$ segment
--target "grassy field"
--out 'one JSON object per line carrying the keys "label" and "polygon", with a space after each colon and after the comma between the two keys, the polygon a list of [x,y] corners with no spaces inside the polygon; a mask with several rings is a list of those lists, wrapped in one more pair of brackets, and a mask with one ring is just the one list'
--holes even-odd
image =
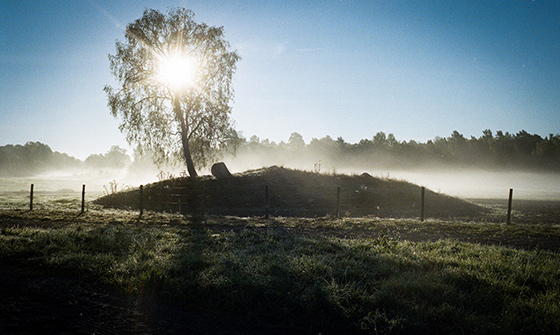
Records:
{"label": "grassy field", "polygon": [[[138,221],[138,211],[110,210],[91,204],[83,215],[78,212],[79,201],[72,197],[49,201],[39,210],[30,211],[5,205],[14,198],[0,200],[0,264],[16,264],[44,274],[77,278],[82,282],[107,284],[137,299],[152,297],[175,303],[186,311],[225,316],[251,324],[265,323],[275,333],[336,334],[340,333],[369,334],[409,334],[413,333],[450,334],[509,334],[514,333],[551,334],[560,332],[560,222],[526,221],[507,226],[487,218],[469,221],[356,218],[275,218],[271,219],[210,216],[202,224],[193,224],[188,219],[178,215],[148,212]],[[503,216],[502,203],[493,204],[495,217]],[[544,206],[552,211],[554,217],[558,206]],[[523,217],[525,212],[519,208],[515,217]]]}

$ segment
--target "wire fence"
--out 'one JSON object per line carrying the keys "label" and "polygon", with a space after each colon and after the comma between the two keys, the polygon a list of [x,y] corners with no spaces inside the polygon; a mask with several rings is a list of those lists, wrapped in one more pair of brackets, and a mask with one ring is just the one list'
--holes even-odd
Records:
{"label": "wire fence", "polygon": [[[130,194],[137,199],[129,199],[130,208],[133,208],[139,212],[139,219],[141,219],[146,209],[155,210],[163,212],[170,212],[195,215],[205,215],[204,203],[196,193],[186,187],[173,185],[164,187],[157,197],[150,195],[147,196],[143,185],[140,185],[137,193]],[[254,209],[251,214],[246,216],[261,216],[267,219],[271,217],[271,202],[272,192],[269,185],[264,185],[261,197],[261,204],[260,208]],[[426,217],[426,204],[425,187],[420,187],[420,194],[418,194],[419,204],[417,217],[420,221],[424,221]],[[21,197],[20,201],[28,198],[28,205],[27,210],[32,211],[37,210],[35,206],[36,194],[35,185],[31,183],[28,196],[18,193],[15,197]],[[87,209],[86,192],[86,185],[82,184],[81,197],[72,202],[74,207],[78,200],[80,214],[84,213]],[[336,189],[334,201],[335,207],[331,210],[337,218],[341,216],[341,188],[339,185]],[[511,220],[513,189],[509,189],[508,206],[507,210],[506,223],[510,224]],[[65,206],[62,202],[59,206]],[[111,195],[115,197],[116,193]],[[19,201],[18,205],[23,202]],[[149,202],[149,206],[145,205]]]}

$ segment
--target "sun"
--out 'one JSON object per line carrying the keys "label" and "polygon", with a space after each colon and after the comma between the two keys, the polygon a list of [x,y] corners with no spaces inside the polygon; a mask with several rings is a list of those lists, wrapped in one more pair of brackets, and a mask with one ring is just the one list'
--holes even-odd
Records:
{"label": "sun", "polygon": [[194,86],[196,82],[196,77],[198,66],[196,60],[192,57],[177,54],[163,57],[159,60],[158,69],[158,75],[159,81],[175,90],[188,88]]}

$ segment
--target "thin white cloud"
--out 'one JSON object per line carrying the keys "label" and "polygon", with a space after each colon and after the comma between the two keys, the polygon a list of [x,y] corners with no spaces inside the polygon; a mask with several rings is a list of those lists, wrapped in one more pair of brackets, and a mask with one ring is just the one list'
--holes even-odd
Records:
{"label": "thin white cloud", "polygon": [[296,49],[297,52],[307,53],[323,51],[326,49],[324,48],[316,47],[318,48],[304,48]]}
{"label": "thin white cloud", "polygon": [[93,0],[90,0],[89,3],[97,10],[114,24],[115,27],[123,31],[125,31],[127,27],[118,20],[108,11],[102,7],[97,3]]}
{"label": "thin white cloud", "polygon": [[280,42],[276,43],[258,42],[243,42],[235,44],[235,48],[240,54],[244,55],[255,53],[264,54],[273,57],[279,57],[284,54],[287,49],[286,43]]}
{"label": "thin white cloud", "polygon": [[286,45],[284,43],[280,43],[275,46],[274,47],[272,55],[275,57],[278,57],[282,55],[286,49]]}

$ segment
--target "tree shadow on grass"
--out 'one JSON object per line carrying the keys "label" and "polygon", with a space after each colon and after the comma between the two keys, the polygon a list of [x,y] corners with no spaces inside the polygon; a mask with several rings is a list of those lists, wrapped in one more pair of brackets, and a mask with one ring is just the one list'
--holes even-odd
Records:
{"label": "tree shadow on grass", "polygon": [[168,285],[176,289],[179,299],[191,309],[200,311],[223,314],[256,326],[264,320],[274,328],[292,333],[367,333],[374,328],[386,332],[407,329],[411,331],[424,330],[424,326],[417,320],[412,307],[390,292],[379,292],[382,288],[382,281],[396,275],[396,269],[418,265],[400,263],[366,250],[359,251],[338,241],[323,239],[310,239],[295,235],[272,231],[258,232],[245,231],[236,233],[212,234],[204,230],[196,230],[191,233],[174,259]]}
{"label": "tree shadow on grass", "polygon": [[[413,246],[380,236],[372,240],[353,241],[304,236],[272,228],[260,231],[242,231],[214,234],[202,228],[190,231],[172,261],[167,288],[175,293],[178,300],[192,310],[223,315],[225,320],[253,326],[252,330],[265,329],[269,332],[344,334],[379,333],[422,333],[445,334],[477,331],[483,329],[504,333],[518,330],[519,323],[510,324],[512,316],[505,317],[504,312],[513,310],[507,306],[513,296],[489,280],[465,270],[448,271],[445,264],[417,254]],[[526,315],[524,324],[537,324],[539,316],[532,315],[528,321]],[[550,322],[538,329],[553,329],[557,324]],[[523,319],[524,315],[518,314],[515,318]]]}

